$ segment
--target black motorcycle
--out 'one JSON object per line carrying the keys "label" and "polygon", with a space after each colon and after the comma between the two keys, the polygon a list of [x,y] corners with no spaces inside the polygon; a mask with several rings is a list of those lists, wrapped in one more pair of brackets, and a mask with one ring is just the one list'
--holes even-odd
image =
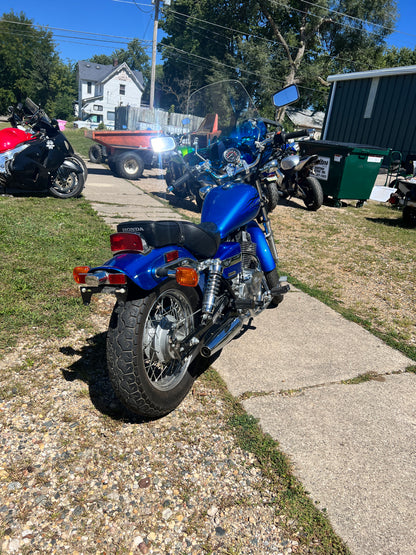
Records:
{"label": "black motorcycle", "polygon": [[81,157],[75,154],[71,145],[59,128],[57,120],[51,118],[30,99],[26,99],[24,104],[19,104],[14,108],[9,108],[11,128],[7,128],[0,131],[0,188],[6,193],[20,192],[37,193],[48,193],[59,198],[68,198],[80,196],[85,184],[87,176],[87,169]]}
{"label": "black motorcycle", "polygon": [[276,133],[274,141],[275,149],[274,153],[266,167],[266,172],[269,181],[274,177],[276,181],[276,186],[279,192],[279,196],[283,198],[288,198],[292,197],[302,199],[307,209],[311,211],[316,211],[322,206],[324,198],[322,187],[319,181],[313,174],[313,167],[318,161],[319,156],[315,154],[303,157],[299,156],[296,149],[292,144],[287,142],[291,139],[294,139],[311,136],[314,130],[303,130],[289,133],[280,132]]}

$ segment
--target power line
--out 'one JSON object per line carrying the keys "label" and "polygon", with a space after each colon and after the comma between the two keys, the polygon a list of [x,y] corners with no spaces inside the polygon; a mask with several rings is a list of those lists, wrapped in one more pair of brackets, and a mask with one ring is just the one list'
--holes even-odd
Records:
{"label": "power line", "polygon": [[15,25],[29,26],[48,30],[74,33],[78,33],[88,35],[100,37],[106,37],[120,39],[126,39],[124,40],[130,42],[133,40],[137,40],[140,42],[149,43],[153,42],[151,40],[143,39],[139,39],[132,37],[128,37],[119,35],[115,35],[100,33],[95,33],[86,31],[66,29],[64,28],[51,27],[38,24],[29,23],[13,21],[10,21],[6,19],[0,18],[0,22],[9,23]]}
{"label": "power line", "polygon": [[[67,35],[53,34],[53,39],[59,38],[59,39],[78,39],[70,41],[75,44],[89,45],[93,42],[94,43],[99,43],[100,46],[105,46],[112,47],[102,43],[108,43],[116,45],[124,45],[129,43],[126,41],[119,41],[107,39],[101,39],[90,37],[83,37]],[[5,30],[4,33],[10,35],[14,35],[20,37],[32,37],[34,36],[27,32],[16,31],[12,30]],[[87,43],[76,42],[77,40],[90,41]],[[143,48],[149,48],[150,45],[144,45]],[[61,40],[57,41],[60,42],[64,42]]]}

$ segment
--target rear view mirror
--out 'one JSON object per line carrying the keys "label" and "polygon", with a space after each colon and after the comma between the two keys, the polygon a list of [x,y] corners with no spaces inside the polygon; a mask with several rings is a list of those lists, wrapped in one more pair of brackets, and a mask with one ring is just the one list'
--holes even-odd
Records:
{"label": "rear view mirror", "polygon": [[295,102],[299,99],[299,92],[297,86],[293,84],[286,87],[273,95],[273,101],[274,105],[278,108],[291,104]]}
{"label": "rear view mirror", "polygon": [[167,152],[175,149],[176,144],[174,139],[171,137],[166,136],[164,137],[160,137],[152,138],[151,141],[152,148],[154,152],[158,153]]}

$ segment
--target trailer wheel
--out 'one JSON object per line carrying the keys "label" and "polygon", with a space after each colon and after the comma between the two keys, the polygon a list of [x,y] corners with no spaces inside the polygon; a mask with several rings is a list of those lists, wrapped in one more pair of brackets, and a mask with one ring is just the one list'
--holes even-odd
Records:
{"label": "trailer wheel", "polygon": [[119,176],[124,178],[133,180],[138,179],[142,176],[144,168],[144,161],[138,153],[128,151],[119,155],[115,162],[116,171]]}
{"label": "trailer wheel", "polygon": [[89,159],[92,163],[96,163],[98,164],[102,163],[103,159],[103,155],[101,146],[99,144],[95,144],[90,147],[89,152]]}

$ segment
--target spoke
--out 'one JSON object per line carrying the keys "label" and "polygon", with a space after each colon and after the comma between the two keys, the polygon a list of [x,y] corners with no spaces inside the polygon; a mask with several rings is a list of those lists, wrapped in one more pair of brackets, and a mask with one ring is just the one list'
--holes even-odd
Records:
{"label": "spoke", "polygon": [[193,314],[188,300],[180,291],[172,290],[165,293],[156,300],[148,315],[143,334],[142,343],[143,362],[148,377],[152,384],[159,389],[164,390],[172,389],[181,379],[187,368],[186,362],[177,353],[178,343],[191,332],[193,325]]}

